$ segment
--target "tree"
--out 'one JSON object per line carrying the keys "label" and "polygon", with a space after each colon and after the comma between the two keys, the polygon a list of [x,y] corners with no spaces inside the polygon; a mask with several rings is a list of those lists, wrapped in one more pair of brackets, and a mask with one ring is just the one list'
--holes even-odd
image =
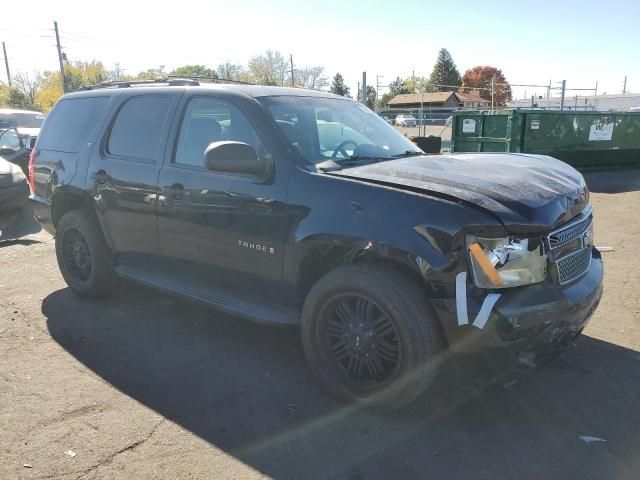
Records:
{"label": "tree", "polygon": [[339,95],[343,96],[350,97],[350,91],[349,86],[345,85],[343,77],[340,73],[336,73],[333,78],[331,84],[330,88],[330,92]]}
{"label": "tree", "polygon": [[380,100],[380,103],[382,106],[387,105],[392,98],[399,94],[403,94],[412,93],[405,84],[405,80],[398,76],[396,79],[389,84],[389,91],[383,94]]}
{"label": "tree", "polygon": [[175,75],[186,77],[197,77],[218,78],[217,72],[212,69],[210,69],[203,65],[186,65],[177,68],[173,70],[170,74]]}
{"label": "tree", "polygon": [[21,109],[26,109],[31,110],[37,108],[30,100],[25,94],[15,87],[10,87],[4,100],[7,107]]}
{"label": "tree", "polygon": [[493,78],[494,90],[494,104],[497,106],[503,106],[512,99],[512,95],[511,88],[509,84],[501,70],[491,66],[477,66],[466,71],[463,77],[462,90],[467,93],[475,89],[479,92],[480,97],[491,102],[491,87]]}
{"label": "tree", "polygon": [[316,66],[312,67],[305,67],[295,70],[295,78],[296,84],[309,89],[321,90],[329,85],[328,80],[326,76],[324,67],[320,66]]}
{"label": "tree", "polygon": [[248,65],[250,80],[254,83],[264,85],[283,85],[289,82],[288,64],[283,56],[279,51],[267,50],[264,54],[258,55],[251,58]]}
{"label": "tree", "polygon": [[108,81],[111,75],[100,61],[92,60],[94,61],[78,61],[65,64],[65,75],[67,92],[72,92],[85,85],[96,85]]}
{"label": "tree", "polygon": [[[107,70],[101,62],[96,60],[88,62],[71,62],[65,64],[65,75],[67,92],[74,91],[84,85],[96,85],[114,79],[115,74]],[[58,99],[63,94],[60,73],[56,71],[45,71],[42,77],[41,87],[37,93],[36,98],[36,104],[38,108],[46,112],[49,111]]]}
{"label": "tree", "polygon": [[439,51],[437,60],[429,79],[427,87],[427,90],[432,91],[456,91],[461,83],[461,79],[460,74],[448,50],[443,48]]}
{"label": "tree", "polygon": [[404,89],[406,93],[412,93],[429,91],[429,80],[424,77],[412,77],[405,80],[403,84],[404,85]]}
{"label": "tree", "polygon": [[139,80],[153,80],[166,77],[166,72],[164,71],[164,67],[163,65],[156,68],[150,68],[145,71],[140,72],[132,79]]}
{"label": "tree", "polygon": [[229,80],[242,81],[247,81],[249,80],[244,68],[242,65],[234,64],[228,62],[223,63],[225,64],[219,64],[215,70],[218,78]]}
{"label": "tree", "polygon": [[[366,98],[364,102],[370,109],[374,109],[377,97],[376,90],[373,86],[367,84],[366,93]],[[362,92],[358,92],[358,98],[357,96],[358,101],[362,101]]]}
{"label": "tree", "polygon": [[43,78],[40,72],[34,72],[32,75],[20,73],[15,76],[13,82],[14,80],[15,87],[19,92],[23,94],[30,106],[35,106],[36,102],[36,97],[43,83]]}

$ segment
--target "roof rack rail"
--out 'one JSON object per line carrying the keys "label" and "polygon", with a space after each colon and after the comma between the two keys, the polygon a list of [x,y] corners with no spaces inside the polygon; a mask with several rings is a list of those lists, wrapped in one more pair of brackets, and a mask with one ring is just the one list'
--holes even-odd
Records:
{"label": "roof rack rail", "polygon": [[103,82],[99,84],[81,86],[77,91],[84,91],[105,88],[128,88],[132,86],[145,85],[157,85],[180,86],[199,86],[202,81],[213,83],[228,84],[233,84],[252,85],[251,83],[234,80],[217,78],[213,77],[195,76],[190,77],[177,75],[169,75],[150,80],[134,80],[112,81]]}
{"label": "roof rack rail", "polygon": [[194,80],[198,81],[203,80],[208,81],[212,83],[231,84],[253,85],[255,84],[238,80],[226,79],[215,77],[210,77],[194,75],[190,76],[172,75],[167,75],[166,79],[175,79]]}

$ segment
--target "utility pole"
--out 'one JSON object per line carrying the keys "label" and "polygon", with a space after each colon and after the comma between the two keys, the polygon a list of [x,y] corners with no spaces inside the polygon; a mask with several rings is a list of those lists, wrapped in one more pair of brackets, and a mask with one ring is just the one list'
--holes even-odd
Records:
{"label": "utility pole", "polygon": [[362,103],[366,105],[367,97],[367,90],[366,75],[366,71],[362,73]]}
{"label": "utility pole", "polygon": [[64,70],[63,58],[62,53],[59,36],[58,27],[57,21],[54,21],[54,27],[56,40],[57,48],[59,63],[61,77],[62,87],[63,93],[66,93],[66,80]]}
{"label": "utility pole", "polygon": [[12,83],[11,84],[11,79],[9,66],[8,59],[6,51],[6,47],[5,42],[2,42],[6,71],[8,86],[11,87]]}
{"label": "utility pole", "polygon": [[493,76],[491,80],[491,109],[493,112],[494,108],[494,104],[495,88],[495,76]]}
{"label": "utility pole", "polygon": [[[622,94],[626,94],[627,93],[626,91],[627,77],[625,74],[624,81],[624,82]],[[6,59],[6,55],[5,53],[5,57]]]}
{"label": "utility pole", "polygon": [[293,87],[295,86],[294,73],[294,67],[292,54],[290,54],[291,75],[291,86]]}
{"label": "utility pole", "polygon": [[560,111],[563,111],[564,109],[564,105],[566,86],[566,80],[563,80],[562,83],[561,92]]}
{"label": "utility pole", "polygon": [[379,79],[384,77],[381,75],[376,75],[376,102],[375,109],[376,113],[379,113]]}

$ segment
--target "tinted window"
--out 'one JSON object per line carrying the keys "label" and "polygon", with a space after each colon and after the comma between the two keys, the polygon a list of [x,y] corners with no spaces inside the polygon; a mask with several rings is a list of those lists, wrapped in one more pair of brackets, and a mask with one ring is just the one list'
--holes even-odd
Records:
{"label": "tinted window", "polygon": [[246,143],[253,146],[260,156],[265,156],[266,152],[256,132],[244,114],[235,106],[225,101],[211,98],[195,98],[189,103],[182,122],[175,159],[175,163],[203,167],[203,154],[210,143],[221,141],[237,141]]}
{"label": "tinted window", "polygon": [[59,101],[48,116],[44,127],[38,139],[38,149],[76,153],[82,148],[95,124],[107,105],[110,97],[85,97],[73,99],[66,99]]}
{"label": "tinted window", "polygon": [[126,101],[119,111],[117,115],[111,131],[107,149],[110,155],[121,156],[146,161],[155,162],[159,154],[161,137],[166,123],[171,101],[169,96],[149,95],[134,97]]}

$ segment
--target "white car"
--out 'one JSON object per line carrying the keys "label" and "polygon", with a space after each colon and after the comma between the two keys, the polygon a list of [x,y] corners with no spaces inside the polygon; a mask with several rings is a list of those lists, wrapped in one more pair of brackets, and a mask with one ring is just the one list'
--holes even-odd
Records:
{"label": "white car", "polygon": [[0,130],[11,128],[16,128],[22,140],[27,148],[33,148],[41,127],[46,117],[44,113],[35,111],[11,109],[0,109]]}
{"label": "white car", "polygon": [[395,117],[395,125],[398,126],[415,127],[417,124],[417,119],[413,116],[411,115],[401,114]]}

